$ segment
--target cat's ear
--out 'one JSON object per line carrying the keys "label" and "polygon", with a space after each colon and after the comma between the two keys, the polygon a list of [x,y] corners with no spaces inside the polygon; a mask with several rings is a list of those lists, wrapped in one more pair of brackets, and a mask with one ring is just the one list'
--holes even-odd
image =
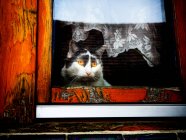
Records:
{"label": "cat's ear", "polygon": [[69,43],[69,50],[67,54],[67,58],[72,58],[72,57],[76,51],[77,52],[79,50],[76,44],[72,39]]}
{"label": "cat's ear", "polygon": [[101,57],[104,52],[107,48],[107,46],[106,45],[102,45],[100,48],[95,51],[96,54]]}

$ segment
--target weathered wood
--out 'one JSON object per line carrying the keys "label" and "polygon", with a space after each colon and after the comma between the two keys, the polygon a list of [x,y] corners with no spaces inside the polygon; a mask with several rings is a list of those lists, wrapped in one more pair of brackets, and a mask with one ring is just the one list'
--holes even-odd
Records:
{"label": "weathered wood", "polygon": [[0,97],[1,95],[0,102],[0,117],[10,118],[22,122],[26,122],[30,121],[33,117],[34,113],[34,102],[35,80],[35,72],[36,50],[36,36],[37,14],[37,0],[7,0],[5,1],[1,0],[0,3],[0,37]]}
{"label": "weathered wood", "polygon": [[71,120],[67,120],[59,121],[59,120],[40,123],[36,123],[22,127],[11,127],[7,128],[0,132],[0,137],[3,132],[3,134],[16,135],[24,134],[35,135],[41,135],[43,134],[48,135],[52,134],[56,135],[68,133],[80,133],[84,134],[87,133],[92,134],[96,132],[101,134],[105,133],[109,134],[110,133],[122,133],[124,131],[130,132],[130,131],[134,133],[136,131],[141,132],[141,133],[149,130],[153,131],[154,130],[160,131],[160,132],[164,130],[168,131],[175,130],[181,130],[185,131],[186,129],[186,125],[185,121],[182,120],[184,119],[175,120],[167,119],[166,117],[166,121],[162,118],[158,120],[152,119],[140,119],[134,118],[136,119],[122,119],[124,120],[118,119],[111,119],[109,120],[103,119],[99,121],[94,119],[82,119],[77,121],[79,122],[74,122]]}
{"label": "weathered wood", "polygon": [[37,59],[37,96],[38,102],[43,103],[47,103],[49,100],[50,93],[51,75],[51,62],[52,44],[52,0],[38,0],[38,10],[39,8],[38,15],[38,40]]}

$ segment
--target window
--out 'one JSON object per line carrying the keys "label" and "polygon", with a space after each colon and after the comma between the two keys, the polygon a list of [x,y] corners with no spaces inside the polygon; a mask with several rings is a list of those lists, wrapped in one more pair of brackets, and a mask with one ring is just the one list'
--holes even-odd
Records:
{"label": "window", "polygon": [[[177,58],[177,54],[173,22],[173,18],[171,14],[170,1],[159,0],[159,1],[150,0],[132,1],[116,1],[110,0],[104,1],[88,1],[82,0],[81,2],[76,0],[67,1],[53,0],[53,21],[52,44],[52,63],[51,86],[51,99],[48,103],[63,104],[60,106],[48,106],[44,109],[42,105],[36,108],[41,111],[46,109],[50,115],[56,113],[50,113],[49,109],[64,110],[68,115],[62,117],[69,117],[69,115],[70,111],[73,115],[74,109],[81,114],[79,117],[90,117],[94,114],[89,114],[90,116],[83,114],[89,106],[84,103],[91,103],[93,108],[102,107],[106,110],[112,107],[103,104],[105,103],[119,109],[125,110],[125,103],[164,103],[179,102],[166,95],[170,93],[180,97],[181,88],[181,80],[179,66]],[[88,84],[88,82],[95,83],[96,79],[83,76],[73,77],[66,71],[69,67],[71,72],[73,73],[80,69],[87,66],[91,70],[100,64],[102,82],[98,82],[98,84]],[[170,113],[172,108],[166,110],[168,111],[162,116],[175,116]],[[185,108],[182,106],[178,106],[178,111],[182,111]],[[76,104],[73,109],[66,104]],[[166,96],[167,99],[159,100],[160,96]],[[79,68],[72,69],[72,63]],[[116,105],[112,103],[124,103],[120,106]],[[146,110],[150,105],[140,109]],[[105,117],[104,113],[99,117]],[[100,103],[97,106],[93,103]],[[76,116],[70,115],[70,117],[78,117]],[[166,109],[162,106],[162,110]],[[92,109],[96,112],[100,111]],[[175,115],[181,114],[177,112]],[[151,115],[147,113],[149,117]]]}
{"label": "window", "polygon": [[166,22],[164,1],[160,0],[156,1],[151,0],[129,1],[123,1],[121,0],[116,2],[112,0],[96,1],[67,1],[54,0],[53,15],[53,42],[52,85],[55,86],[69,86],[78,81],[72,79],[65,81],[65,76],[62,75],[62,69],[65,65],[69,49],[70,41],[75,42],[77,46],[93,51],[103,45],[105,50],[101,56],[101,59],[103,67],[103,78],[112,86],[151,86],[178,87],[180,83],[177,61],[175,61],[176,55],[176,50],[173,32],[167,27],[172,23]]}

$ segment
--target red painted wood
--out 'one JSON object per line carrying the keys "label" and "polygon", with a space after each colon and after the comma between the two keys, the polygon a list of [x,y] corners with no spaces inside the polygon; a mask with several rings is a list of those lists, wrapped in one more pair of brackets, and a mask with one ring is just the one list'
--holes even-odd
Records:
{"label": "red painted wood", "polygon": [[[96,100],[101,103],[115,103],[134,102],[139,102],[145,99],[147,93],[147,89],[145,88],[103,88],[71,88],[67,89],[61,88],[52,88],[52,102],[55,103],[96,103]],[[65,96],[66,95],[69,97],[65,98]]]}
{"label": "red painted wood", "polygon": [[37,101],[41,103],[46,103],[49,101],[50,93],[51,66],[51,62],[52,44],[52,0],[38,0],[38,10],[39,8],[38,15],[38,38],[37,57]]}
{"label": "red painted wood", "polygon": [[181,73],[185,89],[186,89],[186,1],[184,0],[173,0],[174,10],[174,19],[176,36],[178,52],[179,56],[180,65]]}
{"label": "red painted wood", "polygon": [[117,88],[111,87],[113,88],[67,88],[69,89],[61,88],[52,88],[52,98],[51,102],[54,103],[70,103],[68,104],[75,103],[141,103],[175,103],[182,102],[182,96],[180,91],[177,91],[169,89],[162,89],[156,88],[149,90],[149,88],[144,87],[138,88]]}

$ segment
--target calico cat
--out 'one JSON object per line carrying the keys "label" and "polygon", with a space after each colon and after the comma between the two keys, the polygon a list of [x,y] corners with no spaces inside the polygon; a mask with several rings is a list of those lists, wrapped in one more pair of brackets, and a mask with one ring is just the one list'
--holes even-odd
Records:
{"label": "calico cat", "polygon": [[104,45],[93,51],[85,47],[81,47],[75,42],[71,40],[69,44],[69,50],[67,54],[67,58],[64,66],[61,70],[61,74],[65,80],[68,86],[111,86],[103,77],[103,68],[102,64],[101,57],[106,48]]}

